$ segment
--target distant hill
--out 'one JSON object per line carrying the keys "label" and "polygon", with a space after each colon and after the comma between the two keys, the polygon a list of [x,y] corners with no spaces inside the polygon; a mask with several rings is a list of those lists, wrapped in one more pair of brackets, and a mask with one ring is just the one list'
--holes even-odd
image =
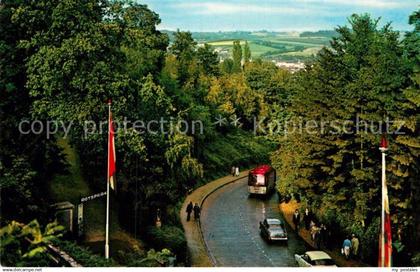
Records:
{"label": "distant hill", "polygon": [[[254,37],[253,32],[247,31],[231,31],[225,32],[219,31],[221,32],[192,32],[193,37],[198,43],[202,43],[210,41],[235,40],[252,40],[256,38]],[[175,33],[175,31],[163,30],[160,31],[169,35],[170,41],[174,40],[173,39],[173,33]]]}
{"label": "distant hill", "polygon": [[[320,30],[315,32],[307,31],[301,33],[293,31],[285,32],[280,32],[273,31],[262,30],[258,31],[229,31],[207,32],[192,32],[193,38],[199,43],[203,43],[211,41],[213,42],[215,41],[238,40],[244,40],[253,41],[258,40],[263,37],[283,36],[294,37],[314,37],[331,38],[337,36],[337,32],[333,30]],[[173,39],[173,33],[176,31],[165,30],[161,30],[161,32],[168,34],[171,42]]]}
{"label": "distant hill", "polygon": [[[253,58],[260,58],[277,62],[285,61],[290,62],[298,62],[311,61],[322,47],[329,46],[331,38],[337,35],[336,31],[322,30],[314,32],[306,32],[300,33],[295,31],[283,32],[261,30],[259,31],[230,31],[208,32],[192,32],[192,35],[198,44],[202,44],[207,43],[212,46],[218,53],[221,60],[231,57],[233,44],[233,40],[240,40],[242,45],[246,41],[248,41]],[[171,43],[173,41],[175,32],[167,30],[160,30],[164,33],[168,34]]]}
{"label": "distant hill", "polygon": [[335,37],[339,34],[334,30],[320,30],[315,32],[307,31],[300,33],[299,37],[326,37],[330,38]]}

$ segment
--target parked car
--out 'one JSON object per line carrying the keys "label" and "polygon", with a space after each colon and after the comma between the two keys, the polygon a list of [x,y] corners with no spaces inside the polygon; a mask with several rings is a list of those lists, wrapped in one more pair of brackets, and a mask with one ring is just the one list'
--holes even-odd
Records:
{"label": "parked car", "polygon": [[282,241],[287,242],[288,239],[287,232],[282,221],[278,219],[267,218],[262,222],[258,223],[260,224],[260,233],[263,238],[270,242],[275,241]]}
{"label": "parked car", "polygon": [[326,253],[323,251],[307,251],[305,254],[301,255],[295,254],[295,259],[300,267],[328,266],[333,267],[337,267],[335,263],[331,257]]}

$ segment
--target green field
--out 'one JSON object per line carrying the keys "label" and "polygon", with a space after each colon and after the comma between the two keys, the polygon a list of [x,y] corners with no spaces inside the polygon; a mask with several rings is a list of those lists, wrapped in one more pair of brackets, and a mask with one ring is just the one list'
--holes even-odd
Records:
{"label": "green field", "polygon": [[207,43],[220,51],[228,51],[229,56],[232,54],[233,42],[235,40],[240,40],[243,46],[247,40],[250,47],[253,58],[260,58],[269,60],[288,61],[305,61],[313,58],[322,47],[328,46],[331,36],[300,36],[296,33],[286,33],[266,32],[232,32],[212,33],[195,33],[197,40],[201,43]]}

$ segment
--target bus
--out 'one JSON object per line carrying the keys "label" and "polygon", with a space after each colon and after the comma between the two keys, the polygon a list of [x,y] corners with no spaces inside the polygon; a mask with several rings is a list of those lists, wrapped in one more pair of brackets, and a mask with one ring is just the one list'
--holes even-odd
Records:
{"label": "bus", "polygon": [[263,195],[268,195],[274,191],[276,182],[276,170],[268,165],[261,165],[249,171],[248,180],[248,191],[250,194]]}

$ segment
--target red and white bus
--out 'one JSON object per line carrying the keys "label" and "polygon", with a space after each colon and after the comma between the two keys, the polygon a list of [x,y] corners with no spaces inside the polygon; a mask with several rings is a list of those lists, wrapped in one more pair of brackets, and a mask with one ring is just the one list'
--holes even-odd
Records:
{"label": "red and white bus", "polygon": [[255,168],[249,172],[248,181],[248,191],[250,194],[267,195],[274,191],[276,182],[276,173],[275,169],[268,165],[262,165]]}

